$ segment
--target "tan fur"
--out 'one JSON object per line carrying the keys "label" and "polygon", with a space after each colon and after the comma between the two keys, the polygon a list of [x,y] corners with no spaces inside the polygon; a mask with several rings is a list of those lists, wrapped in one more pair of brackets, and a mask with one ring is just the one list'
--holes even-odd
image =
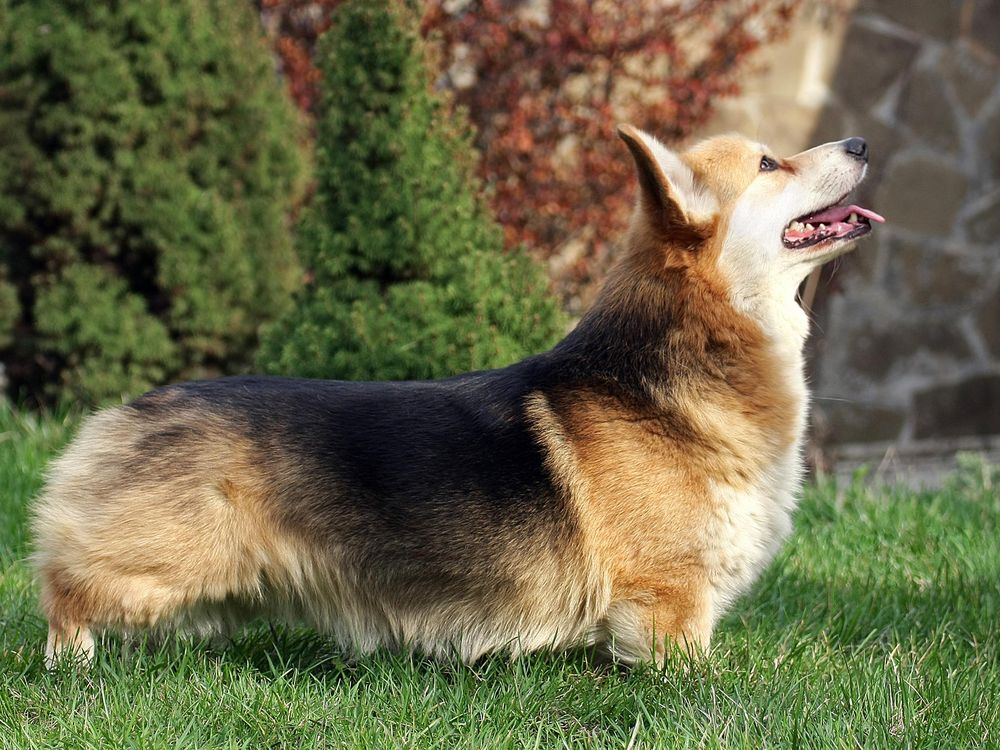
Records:
{"label": "tan fur", "polygon": [[[253,601],[261,593],[261,571],[288,570],[289,546],[262,509],[261,496],[267,489],[255,471],[248,447],[208,419],[178,412],[172,424],[153,424],[133,418],[122,409],[112,409],[91,417],[67,452],[52,465],[46,493],[35,509],[34,532],[39,551],[35,559],[42,579],[42,604],[54,631],[49,648],[50,658],[70,629],[116,624],[131,628],[152,627],[170,622],[189,608],[203,601],[221,602],[233,596]],[[135,449],[142,440],[180,426],[188,431],[193,423],[201,427],[187,444],[165,445],[161,463],[149,464]],[[131,476],[119,475],[124,466]]]}
{"label": "tan fur", "polygon": [[[664,638],[688,649],[707,649],[714,621],[715,529],[727,522],[729,509],[717,490],[717,480],[725,476],[738,492],[766,480],[768,469],[801,437],[797,417],[805,407],[799,395],[783,386],[782,356],[756,321],[733,307],[729,286],[718,265],[729,218],[728,210],[757,175],[757,164],[746,140],[735,136],[716,138],[687,152],[683,158],[702,184],[710,187],[720,209],[711,223],[688,225],[675,235],[658,226],[653,216],[664,211],[658,201],[677,199],[667,188],[655,199],[648,195],[663,178],[644,143],[625,137],[643,172],[644,159],[650,170],[625,244],[627,255],[612,273],[597,306],[632,308],[644,304],[687,321],[668,345],[693,357],[688,377],[675,380],[669,393],[650,386],[651,396],[666,408],[662,414],[638,413],[597,395],[574,394],[574,404],[558,413],[537,394],[532,410],[549,452],[552,469],[563,480],[581,519],[587,546],[610,581],[609,607],[602,627],[620,655],[631,660],[664,656]],[[697,355],[712,347],[728,349],[733,366],[713,372],[717,365]],[[658,295],[642,288],[659,277],[666,292]],[[697,253],[689,248],[702,239]]]}
{"label": "tan fur", "polygon": [[534,397],[531,412],[548,451],[552,472],[561,478],[580,517],[587,548],[609,581],[609,608],[601,628],[616,645],[618,655],[633,661],[649,657],[651,646],[661,658],[664,638],[699,649],[708,648],[713,618],[708,554],[713,544],[709,538],[712,517],[726,512],[717,505],[711,489],[713,476],[747,476],[770,459],[765,422],[752,418],[768,411],[762,404],[760,412],[733,407],[734,395],[691,383],[684,391],[669,398],[697,431],[696,441],[683,427],[672,435],[669,423],[622,409],[621,405],[595,395],[575,394],[576,404],[559,417],[539,393]]}

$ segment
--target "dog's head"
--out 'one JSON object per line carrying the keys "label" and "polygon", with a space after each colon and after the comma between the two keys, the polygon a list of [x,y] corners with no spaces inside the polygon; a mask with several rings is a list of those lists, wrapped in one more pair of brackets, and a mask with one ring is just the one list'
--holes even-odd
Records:
{"label": "dog's head", "polygon": [[788,158],[780,158],[762,145],[736,135],[713,137],[677,154],[651,136],[628,125],[618,130],[635,158],[641,192],[632,228],[632,243],[669,267],[683,266],[721,272],[736,301],[776,296],[791,300],[799,283],[812,269],[852,248],[858,238],[871,231],[871,221],[882,222],[883,218],[872,211],[844,202],[865,176],[869,154],[864,139],[852,138],[819,146]]}

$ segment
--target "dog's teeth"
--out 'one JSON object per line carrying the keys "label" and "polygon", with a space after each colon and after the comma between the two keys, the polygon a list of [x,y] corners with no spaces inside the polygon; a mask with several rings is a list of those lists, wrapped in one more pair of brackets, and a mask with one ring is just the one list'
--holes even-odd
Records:
{"label": "dog's teeth", "polygon": [[856,223],[858,222],[858,218],[856,212],[852,212],[850,215],[849,220],[852,223]]}
{"label": "dog's teeth", "polygon": [[808,231],[814,231],[815,227],[810,223],[806,223],[804,228]]}
{"label": "dog's teeth", "polygon": [[821,232],[827,228],[827,225],[823,223],[820,223],[818,227]]}

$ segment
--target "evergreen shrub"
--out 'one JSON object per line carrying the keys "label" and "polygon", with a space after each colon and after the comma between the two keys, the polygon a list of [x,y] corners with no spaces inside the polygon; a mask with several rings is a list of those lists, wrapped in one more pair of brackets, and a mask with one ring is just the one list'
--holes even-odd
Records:
{"label": "evergreen shrub", "polygon": [[282,314],[302,276],[292,246],[289,217],[304,184],[303,125],[288,99],[250,3],[217,0],[0,0],[0,356],[16,396],[41,401],[69,398],[92,402],[121,398],[163,381],[244,370],[253,362],[261,326]]}
{"label": "evergreen shrub", "polygon": [[341,379],[424,379],[504,365],[550,346],[566,328],[561,312],[550,293],[544,272],[521,250],[505,251],[502,231],[489,215],[476,177],[470,127],[461,112],[453,111],[445,95],[432,91],[426,48],[419,36],[415,8],[391,0],[349,0],[336,10],[331,28],[318,43],[317,64],[323,75],[317,113],[317,190],[300,224],[298,249],[310,279],[289,312],[265,334],[259,361],[264,369],[277,373]]}

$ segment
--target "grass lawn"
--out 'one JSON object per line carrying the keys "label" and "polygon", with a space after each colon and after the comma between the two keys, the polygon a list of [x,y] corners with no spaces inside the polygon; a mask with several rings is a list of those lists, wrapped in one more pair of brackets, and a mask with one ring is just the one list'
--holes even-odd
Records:
{"label": "grass lawn", "polygon": [[225,648],[171,639],[156,648],[128,649],[107,642],[92,670],[45,672],[41,661],[45,631],[24,557],[29,549],[24,508],[39,486],[46,461],[64,442],[73,424],[18,415],[0,404],[0,748],[211,747],[466,748],[883,747],[981,748],[1000,746],[1000,472],[970,461],[944,492],[921,494],[903,490],[870,493],[861,486],[808,488],[796,518],[796,533],[762,581],[719,626],[711,657],[696,662],[629,671],[596,663],[583,654],[539,655],[514,662],[494,657],[471,668],[385,654],[347,664],[332,644],[311,632],[257,626],[244,632]]}

